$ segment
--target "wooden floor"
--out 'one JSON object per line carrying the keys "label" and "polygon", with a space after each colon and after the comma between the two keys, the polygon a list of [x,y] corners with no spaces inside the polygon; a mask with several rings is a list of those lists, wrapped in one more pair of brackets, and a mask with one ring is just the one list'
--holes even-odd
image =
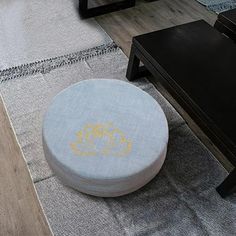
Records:
{"label": "wooden floor", "polygon": [[[208,11],[206,8],[194,0],[159,0],[151,2],[148,2],[144,0],[137,1],[136,7],[96,17],[98,22],[110,36],[121,48],[127,56],[129,56],[132,38],[134,36],[153,31],[159,30],[177,25],[182,24],[201,19],[203,19],[213,26],[218,16],[213,12]],[[232,168],[232,166],[225,157],[193,121],[188,115],[178,104],[163,87],[159,83],[158,89],[185,119],[189,126],[199,138],[224,166],[229,172]],[[96,0],[101,3],[102,0]]]}
{"label": "wooden floor", "polygon": [[95,18],[98,22],[110,36],[122,49],[127,56],[129,53],[132,37],[141,34],[185,23],[201,19],[205,20],[212,25],[213,25],[217,17],[215,13],[209,11],[204,7],[194,0],[159,0],[152,2],[148,2],[144,0],[137,1],[136,7],[127,9],[97,17]]}
{"label": "wooden floor", "polygon": [[41,207],[37,198],[36,192],[20,148],[17,142],[13,131],[1,97],[0,98],[0,236],[13,236],[17,235],[24,236],[47,236],[52,235]]}
{"label": "wooden floor", "polygon": [[[29,173],[21,151],[16,140],[3,104],[0,97],[0,235],[8,236],[21,235],[23,236],[52,235],[40,205]],[[97,17],[97,20],[100,24],[116,43],[122,48],[126,55],[129,55],[130,46],[132,37],[136,35],[156,30],[199,19],[204,19],[211,24],[215,23],[216,18],[215,14],[208,11],[194,0],[161,0],[153,2],[146,2],[142,1],[138,2],[137,7]],[[160,86],[157,87],[177,109],[183,116],[200,138],[217,156],[221,157],[221,153],[217,149],[207,138],[191,120],[186,113],[182,110],[170,95]],[[222,156],[220,160],[224,163],[226,167],[229,166]]]}

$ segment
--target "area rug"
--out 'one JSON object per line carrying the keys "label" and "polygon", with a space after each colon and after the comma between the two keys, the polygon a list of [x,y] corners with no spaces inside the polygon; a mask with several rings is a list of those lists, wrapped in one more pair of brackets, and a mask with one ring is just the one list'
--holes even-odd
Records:
{"label": "area rug", "polygon": [[161,171],[148,185],[133,193],[119,198],[102,198],[89,196],[76,191],[63,185],[51,171],[44,157],[41,139],[41,129],[43,116],[48,105],[54,96],[63,89],[74,83],[87,79],[102,78],[126,80],[125,75],[128,59],[118,47],[113,46],[111,50],[98,56],[88,57],[68,63],[62,63],[53,68],[51,61],[46,61],[42,68],[50,68],[50,70],[44,70],[23,76],[9,76],[9,80],[5,76],[0,85],[0,91],[3,97],[19,142],[25,157],[37,190],[38,195],[54,235],[133,235],[137,236],[146,235],[210,235],[214,236],[235,235],[236,229],[236,195],[223,199],[217,194],[215,187],[226,177],[227,172],[195,136],[181,117],[157,90],[144,77],[132,83],[147,92],[159,102],[167,116],[170,133],[167,158]]}
{"label": "area rug", "polygon": [[206,6],[208,10],[211,10],[217,13],[223,12],[228,10],[236,8],[236,0],[196,0],[199,2],[205,6]]}
{"label": "area rug", "polygon": [[0,70],[28,63],[59,56],[90,48],[111,42],[111,40],[93,18],[84,20],[79,17],[78,8],[78,0],[7,0],[0,0],[0,7]]}

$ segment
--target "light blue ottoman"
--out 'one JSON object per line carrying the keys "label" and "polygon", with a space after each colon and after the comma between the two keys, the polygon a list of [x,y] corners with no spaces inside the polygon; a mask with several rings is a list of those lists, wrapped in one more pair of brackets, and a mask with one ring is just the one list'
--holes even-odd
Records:
{"label": "light blue ottoman", "polygon": [[66,184],[82,192],[96,196],[111,197],[119,196],[135,191],[150,181],[159,171],[165,159],[167,149],[168,137],[168,126],[166,118],[159,104],[149,95],[140,89],[129,83],[117,80],[101,79],[92,79],[83,81],[71,86],[60,93],[54,98],[44,118],[43,127],[43,145],[46,158],[50,166],[57,176]]}

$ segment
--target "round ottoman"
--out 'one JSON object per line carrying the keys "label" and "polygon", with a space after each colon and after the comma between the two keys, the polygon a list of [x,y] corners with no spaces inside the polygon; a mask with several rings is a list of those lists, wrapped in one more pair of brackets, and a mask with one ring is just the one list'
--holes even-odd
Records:
{"label": "round ottoman", "polygon": [[129,83],[117,80],[101,79],[92,79],[83,81],[69,87],[58,94],[53,100],[44,118],[43,127],[43,145],[46,158],[50,166],[56,175],[66,184],[82,192],[96,196],[109,197],[114,197],[130,193],[138,189],[150,181],[159,171],[164,161],[166,155],[168,139],[168,126],[166,118],[159,104],[149,95],[140,89]]}

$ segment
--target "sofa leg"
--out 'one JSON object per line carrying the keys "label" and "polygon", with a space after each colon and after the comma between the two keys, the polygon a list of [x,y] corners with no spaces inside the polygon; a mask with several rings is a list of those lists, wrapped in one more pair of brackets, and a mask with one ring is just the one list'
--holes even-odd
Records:
{"label": "sofa leg", "polygon": [[115,11],[124,9],[135,6],[135,1],[137,0],[123,0],[105,5],[95,7],[91,8],[88,8],[88,0],[79,0],[79,9],[80,15],[84,18],[94,17],[100,15],[108,13]]}

